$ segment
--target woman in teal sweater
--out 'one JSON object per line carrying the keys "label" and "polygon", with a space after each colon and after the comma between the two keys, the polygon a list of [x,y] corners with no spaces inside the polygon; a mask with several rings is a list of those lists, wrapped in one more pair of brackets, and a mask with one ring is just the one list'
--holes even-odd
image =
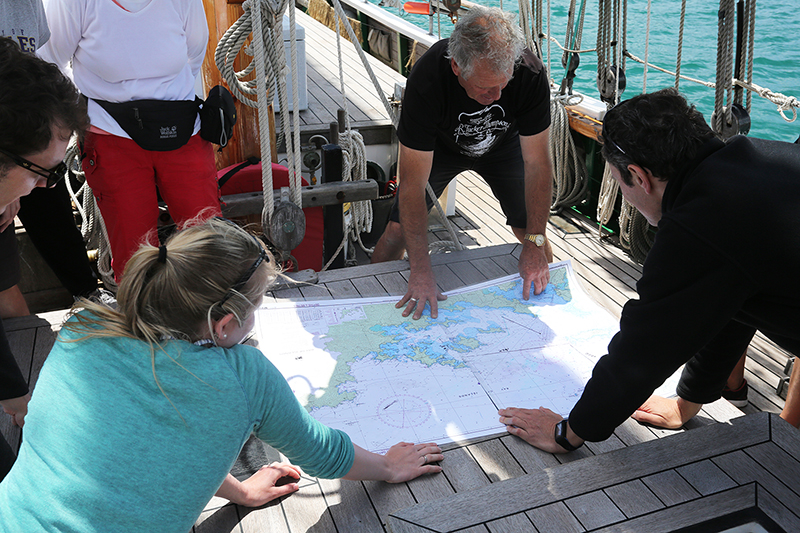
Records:
{"label": "woman in teal sweater", "polygon": [[426,473],[440,472],[441,450],[434,444],[399,443],[380,456],[353,445],[345,433],[317,423],[304,410],[279,372],[258,349],[238,343],[252,330],[255,310],[277,274],[272,258],[258,240],[228,221],[214,219],[182,230],[161,247],[144,245],[129,262],[119,292],[119,311],[86,301],[65,325],[40,374],[25,421],[24,439],[16,464],[0,486],[0,531],[171,531],[186,533],[214,493],[242,505],[257,506],[299,489],[296,483],[275,486],[279,478],[299,478],[299,469],[286,463],[268,465],[242,483],[228,473],[251,432],[278,450],[308,475],[326,478],[367,479],[401,483]]}

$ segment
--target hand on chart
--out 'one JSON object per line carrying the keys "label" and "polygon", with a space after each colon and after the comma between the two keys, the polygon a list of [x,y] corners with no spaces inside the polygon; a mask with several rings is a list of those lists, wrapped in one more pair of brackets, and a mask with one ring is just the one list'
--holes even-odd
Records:
{"label": "hand on chart", "polygon": [[562,420],[562,416],[547,408],[541,407],[537,409],[509,408],[498,410],[500,424],[505,424],[507,431],[511,434],[519,437],[536,448],[552,453],[566,453],[565,449],[556,443],[554,436],[555,432],[555,426]]}
{"label": "hand on chart", "polygon": [[385,480],[390,483],[399,483],[411,480],[421,475],[441,472],[443,468],[434,464],[443,460],[441,449],[434,443],[417,444],[402,442],[391,447],[384,456],[389,466],[391,477]]}
{"label": "hand on chart", "polygon": [[402,316],[406,317],[413,313],[413,319],[418,320],[422,315],[426,305],[430,305],[430,310],[431,318],[437,318],[438,314],[438,301],[446,300],[447,296],[438,291],[433,273],[429,270],[425,272],[416,272],[412,270],[409,279],[407,292],[400,301],[397,302],[396,308],[407,307],[402,311]]}
{"label": "hand on chart", "polygon": [[519,259],[518,266],[520,275],[523,280],[523,298],[526,300],[530,298],[531,286],[534,290],[534,295],[540,294],[546,287],[549,282],[550,276],[549,264],[552,260],[552,254],[549,242],[546,242],[544,246],[538,247],[530,244],[524,245]]}

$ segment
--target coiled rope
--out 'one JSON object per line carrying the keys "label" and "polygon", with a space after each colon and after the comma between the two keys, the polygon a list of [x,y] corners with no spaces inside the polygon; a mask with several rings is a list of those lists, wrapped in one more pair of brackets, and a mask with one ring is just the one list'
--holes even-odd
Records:
{"label": "coiled rope", "polygon": [[579,95],[553,95],[550,102],[551,124],[551,134],[549,146],[550,157],[553,165],[553,176],[554,182],[551,212],[555,212],[560,208],[574,205],[585,199],[588,194],[588,172],[584,161],[579,155],[569,125],[569,115],[565,106],[577,104],[583,97]]}
{"label": "coiled rope", "polygon": [[72,180],[69,175],[65,181],[67,190],[81,217],[81,233],[87,249],[97,249],[97,269],[105,288],[116,293],[117,286],[111,265],[112,256],[105,224],[92,191],[85,179],[85,174],[82,169],[80,149],[76,135],[72,135],[66,151],[64,160],[70,173],[82,184],[76,192],[73,188]]}
{"label": "coiled rope", "polygon": [[[258,109],[260,146],[262,157],[262,185],[263,195],[262,228],[265,234],[270,234],[270,221],[274,212],[271,138],[269,130],[268,95],[267,87],[275,87],[281,112],[278,130],[282,130],[282,137],[285,141],[290,182],[291,200],[297,207],[302,207],[299,118],[297,118],[299,104],[295,14],[293,9],[289,10],[290,54],[291,71],[287,74],[287,69],[282,29],[283,14],[287,5],[286,1],[274,4],[265,0],[246,0],[243,4],[243,14],[225,33],[218,43],[214,56],[217,67],[234,95],[244,104]],[[253,59],[242,71],[236,72],[233,67],[234,61],[251,33],[253,37],[251,46],[244,50],[246,55],[252,55]],[[292,78],[292,110],[290,111],[285,81]],[[243,80],[255,71],[255,80]],[[279,145],[281,136],[276,132],[276,139]],[[283,118],[291,115],[294,120],[288,121]]]}

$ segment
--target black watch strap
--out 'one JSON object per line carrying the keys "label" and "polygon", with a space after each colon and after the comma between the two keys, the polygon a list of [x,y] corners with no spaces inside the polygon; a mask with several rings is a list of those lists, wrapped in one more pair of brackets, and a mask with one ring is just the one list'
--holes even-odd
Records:
{"label": "black watch strap", "polygon": [[568,451],[574,451],[578,449],[580,445],[576,447],[569,442],[567,438],[567,427],[568,419],[564,419],[559,423],[555,427],[554,437],[557,444],[558,444],[563,448]]}

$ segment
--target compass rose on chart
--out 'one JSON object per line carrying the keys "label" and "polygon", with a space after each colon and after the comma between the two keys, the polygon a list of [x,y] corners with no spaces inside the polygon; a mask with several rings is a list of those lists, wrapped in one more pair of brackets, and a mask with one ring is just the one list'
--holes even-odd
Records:
{"label": "compass rose on chart", "polygon": [[393,395],[382,400],[378,405],[376,410],[378,418],[384,423],[392,427],[399,428],[409,428],[418,426],[427,421],[431,414],[431,408],[428,402],[418,397],[410,395]]}

